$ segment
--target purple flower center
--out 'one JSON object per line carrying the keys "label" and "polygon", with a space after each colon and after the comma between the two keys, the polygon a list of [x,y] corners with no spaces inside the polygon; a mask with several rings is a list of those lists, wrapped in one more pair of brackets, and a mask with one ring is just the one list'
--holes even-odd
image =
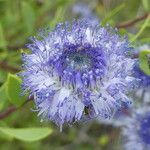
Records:
{"label": "purple flower center", "polygon": [[71,54],[66,58],[66,62],[68,62],[72,68],[73,69],[77,71],[81,71],[87,69],[89,69],[91,66],[91,58],[90,60],[89,56],[86,55],[79,52],[80,53]]}
{"label": "purple flower center", "polygon": [[89,46],[88,48],[83,46],[74,46],[70,47],[65,48],[65,49],[63,53],[58,56],[57,54],[57,59],[49,61],[53,63],[54,68],[58,74],[62,82],[63,83],[67,83],[73,85],[73,87],[77,87],[79,88],[85,86],[87,86],[86,87],[96,83],[97,78],[100,78],[104,76],[106,72],[106,56],[103,50],[99,47],[91,47]]}
{"label": "purple flower center", "polygon": [[142,139],[144,143],[149,144],[150,144],[150,113],[149,113],[142,119],[140,127],[140,131],[139,132]]}

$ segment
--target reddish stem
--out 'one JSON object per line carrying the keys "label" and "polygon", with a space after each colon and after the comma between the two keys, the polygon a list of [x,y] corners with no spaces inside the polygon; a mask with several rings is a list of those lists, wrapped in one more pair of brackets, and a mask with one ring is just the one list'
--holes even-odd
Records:
{"label": "reddish stem", "polygon": [[14,106],[10,106],[5,112],[0,113],[0,120],[4,119],[5,118],[17,110],[18,109]]}
{"label": "reddish stem", "polygon": [[121,23],[115,26],[118,28],[127,28],[133,26],[134,24],[147,18],[150,14],[147,13],[134,19],[126,22]]}

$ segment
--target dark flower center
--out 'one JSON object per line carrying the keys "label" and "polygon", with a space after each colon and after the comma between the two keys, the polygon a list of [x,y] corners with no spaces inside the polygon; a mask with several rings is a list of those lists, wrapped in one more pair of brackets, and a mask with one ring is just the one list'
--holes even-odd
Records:
{"label": "dark flower center", "polygon": [[74,57],[74,61],[77,63],[82,64],[83,63],[83,59],[82,56],[78,56],[78,55]]}
{"label": "dark flower center", "polygon": [[106,56],[103,50],[99,47],[89,47],[89,48],[74,46],[76,47],[71,47],[65,48],[64,53],[62,53],[58,58],[57,56],[55,60],[50,60],[50,63],[53,63],[54,67],[58,74],[63,84],[66,83],[72,85],[74,86],[72,87],[81,87],[86,86],[86,87],[91,85],[94,87],[93,85],[95,85],[97,78],[100,78],[104,76],[106,71]]}
{"label": "dark flower center", "polygon": [[140,135],[144,143],[149,144],[150,144],[150,114],[149,112],[146,116],[146,117],[143,118],[141,122],[140,129]]}
{"label": "dark flower center", "polygon": [[67,57],[67,61],[68,59],[67,63],[69,63],[71,65],[72,69],[78,70],[82,70],[87,69],[91,67],[91,60],[87,55],[78,53],[74,53],[76,54],[72,54]]}

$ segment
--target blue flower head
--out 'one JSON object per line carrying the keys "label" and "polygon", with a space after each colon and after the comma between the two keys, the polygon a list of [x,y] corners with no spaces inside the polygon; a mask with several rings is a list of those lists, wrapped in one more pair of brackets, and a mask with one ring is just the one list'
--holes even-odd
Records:
{"label": "blue flower head", "polygon": [[[149,103],[150,101],[150,75],[146,74],[140,69],[139,62],[137,62],[133,68],[133,74],[135,78],[139,79],[139,86],[138,90],[135,91],[135,94],[136,98],[140,100],[141,102],[141,100],[146,103]],[[144,50],[150,50],[150,46],[147,44],[145,44],[145,45],[137,47],[135,53],[134,51],[134,55],[138,55],[139,53],[140,52]]]}
{"label": "blue flower head", "polygon": [[[150,75],[145,74],[141,69],[140,70],[139,64],[137,64],[135,65],[133,71],[134,69],[134,75],[135,77],[140,79],[141,80],[140,83],[140,88],[147,89],[149,89],[150,91]],[[137,54],[142,51],[145,50],[150,50],[150,45],[147,44],[139,47],[138,47],[136,51],[135,50],[135,54]]]}
{"label": "blue flower head", "polygon": [[84,118],[94,118],[98,116],[105,118],[111,117],[114,112],[122,107],[122,103],[130,104],[130,100],[127,96],[129,86],[133,85],[134,78],[131,75],[131,71],[135,60],[129,58],[127,55],[131,49],[129,43],[126,38],[119,36],[116,31],[107,27],[105,28],[98,25],[94,25],[85,20],[78,20],[71,23],[60,23],[52,30],[42,31],[39,37],[30,39],[32,42],[28,44],[28,48],[32,51],[28,54],[23,54],[23,71],[21,75],[23,78],[23,89],[26,91],[30,91],[30,94],[34,96],[35,103],[40,116],[44,119],[51,120],[61,126],[65,123],[71,124]]}
{"label": "blue flower head", "polygon": [[145,74],[141,69],[140,70],[139,64],[136,64],[134,67],[134,75],[135,77],[140,79],[140,88],[144,88],[148,89],[149,88],[150,90],[150,75]]}
{"label": "blue flower head", "polygon": [[73,15],[77,16],[79,18],[85,18],[91,21],[90,22],[90,23],[95,25],[99,23],[100,21],[96,15],[95,15],[90,7],[90,6],[87,5],[87,4],[79,2],[80,3],[77,3],[74,5],[72,9]]}
{"label": "blue flower head", "polygon": [[132,115],[128,120],[126,123],[126,125],[123,129],[123,132],[122,132],[126,142],[124,146],[125,150],[149,150],[150,148],[150,110],[149,108],[144,106],[145,107],[135,110],[134,110]]}
{"label": "blue flower head", "polygon": [[111,125],[115,127],[121,127],[125,125],[126,123],[126,119],[129,115],[130,117],[131,112],[131,108],[121,108],[121,109],[116,111],[114,115],[113,114],[112,118],[108,118],[104,119],[101,118],[97,120],[100,122],[98,123],[106,125]]}
{"label": "blue flower head", "polygon": [[79,2],[80,3],[76,3],[73,7],[72,10],[75,15],[78,15],[82,17],[87,17],[92,15],[93,14],[91,8],[87,5],[83,3]]}

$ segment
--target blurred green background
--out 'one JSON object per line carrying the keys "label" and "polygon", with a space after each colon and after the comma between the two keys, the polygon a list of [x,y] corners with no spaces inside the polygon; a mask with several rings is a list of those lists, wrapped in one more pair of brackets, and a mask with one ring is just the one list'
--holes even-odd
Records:
{"label": "blurred green background", "polygon": [[[150,10],[150,0],[84,0],[80,1],[76,0],[0,0],[0,87],[0,150],[121,150],[121,146],[122,142],[119,133],[121,130],[110,125],[105,125],[97,121],[92,121],[74,124],[72,127],[64,126],[63,132],[59,132],[59,127],[50,122],[41,122],[36,113],[30,109],[34,109],[34,105],[32,101],[28,102],[25,102],[26,97],[21,97],[19,101],[20,85],[21,82],[15,74],[21,70],[21,53],[25,48],[25,44],[28,43],[28,37],[36,35],[38,29],[50,26],[53,27],[59,22],[79,17],[73,13],[72,9],[77,3],[82,2],[90,7],[94,15],[98,17],[104,26],[107,22],[114,27],[123,23],[145,15],[146,17],[129,26],[120,28],[118,29],[121,35],[127,34],[130,40],[134,43],[142,44],[150,42],[150,21],[146,18]],[[37,131],[31,130],[28,131],[24,130],[18,131],[12,129],[16,128],[33,128],[35,127],[39,129]],[[38,140],[34,136],[39,137]]]}

